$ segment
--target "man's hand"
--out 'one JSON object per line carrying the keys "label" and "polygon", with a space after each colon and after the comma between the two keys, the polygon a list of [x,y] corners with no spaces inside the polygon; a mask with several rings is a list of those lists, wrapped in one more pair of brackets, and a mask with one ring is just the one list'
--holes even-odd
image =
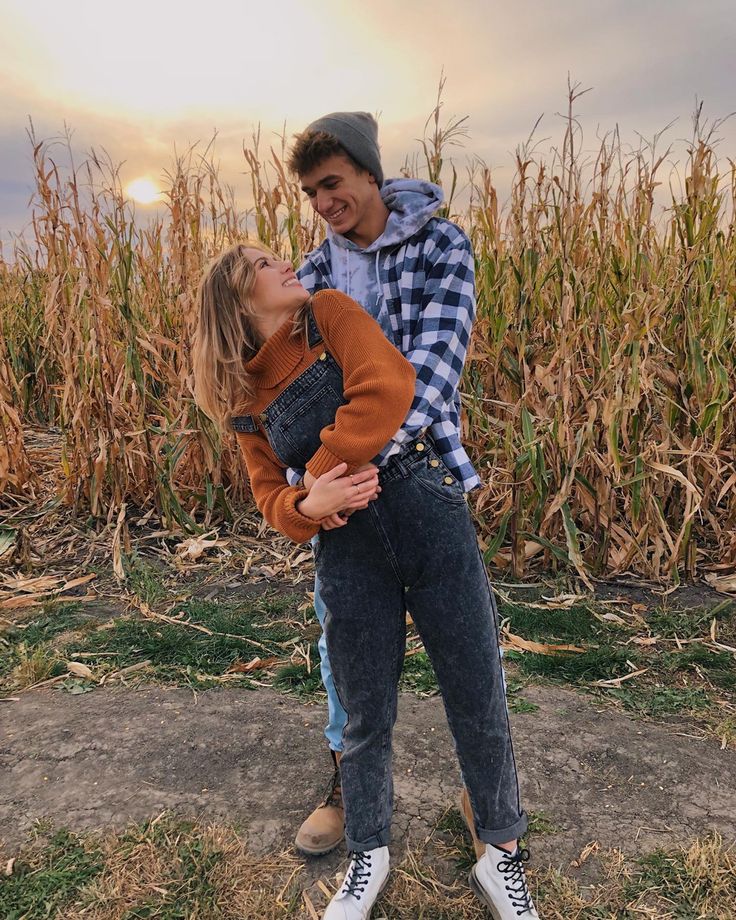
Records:
{"label": "man's hand", "polygon": [[309,471],[305,471],[303,479],[304,488],[309,492],[312,488],[315,482],[315,478]]}
{"label": "man's hand", "polygon": [[349,513],[340,511],[328,516],[321,521],[321,528],[326,531],[345,526],[349,520]]}

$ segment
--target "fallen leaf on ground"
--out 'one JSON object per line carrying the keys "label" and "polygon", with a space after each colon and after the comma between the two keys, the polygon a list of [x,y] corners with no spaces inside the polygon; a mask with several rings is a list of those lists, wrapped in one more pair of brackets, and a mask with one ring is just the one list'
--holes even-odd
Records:
{"label": "fallen leaf on ground", "polygon": [[176,553],[184,559],[197,560],[207,552],[207,550],[217,547],[225,548],[228,544],[228,540],[221,540],[217,538],[209,538],[206,535],[202,536],[192,537],[181,542],[176,547]]}
{"label": "fallen leaf on ground", "polygon": [[90,668],[81,662],[71,661],[67,663],[67,669],[69,673],[77,677],[89,680],[94,680],[94,675]]}
{"label": "fallen leaf on ground", "polygon": [[502,644],[504,648],[522,651],[527,651],[539,654],[552,655],[567,652],[581,653],[586,651],[585,648],[573,645],[565,644],[554,644],[542,643],[524,639],[521,637],[504,630],[502,635],[503,639]]}
{"label": "fallen leaf on ground", "polygon": [[54,576],[36,576],[34,577],[8,577],[4,579],[3,587],[7,588],[14,591],[20,591],[32,594],[45,593],[56,588],[59,583],[59,578]]}
{"label": "fallen leaf on ground", "polygon": [[550,597],[542,596],[545,603],[537,606],[552,608],[568,608],[580,603],[584,603],[589,598],[583,594],[563,594],[565,593]]}
{"label": "fallen leaf on ground", "polygon": [[279,659],[275,657],[264,659],[256,657],[248,662],[235,661],[231,666],[227,668],[226,673],[244,673],[267,668],[276,663]]}
{"label": "fallen leaf on ground", "polygon": [[97,577],[96,573],[90,573],[90,574],[77,578],[65,583],[61,589],[63,593],[75,587],[86,584]]}
{"label": "fallen leaf on ground", "polygon": [[593,841],[585,846],[581,852],[578,858],[569,864],[573,867],[579,867],[584,863],[585,863],[590,856],[598,852],[600,848],[600,843],[597,841]]}
{"label": "fallen leaf on ground", "polygon": [[302,894],[306,907],[309,913],[310,918],[313,918],[313,920],[319,920],[319,916],[313,904],[306,891],[303,891]]}
{"label": "fallen leaf on ground", "polygon": [[604,680],[598,680],[593,683],[597,686],[611,688],[619,688],[622,683],[647,672],[650,668],[644,668],[632,672],[619,678]]}
{"label": "fallen leaf on ground", "polygon": [[736,573],[723,576],[719,576],[709,573],[705,575],[706,582],[717,591],[725,593],[732,593],[736,594]]}
{"label": "fallen leaf on ground", "polygon": [[[18,595],[13,597],[7,598],[0,601],[0,609],[8,610],[13,609],[19,609],[23,608],[41,606],[41,602],[36,598],[39,596],[23,595]],[[45,595],[38,595],[42,597]]]}
{"label": "fallen leaf on ground", "polygon": [[627,624],[625,620],[621,617],[616,614],[608,612],[609,613],[599,614],[594,612],[594,616],[599,620],[612,622],[618,625],[626,626]]}

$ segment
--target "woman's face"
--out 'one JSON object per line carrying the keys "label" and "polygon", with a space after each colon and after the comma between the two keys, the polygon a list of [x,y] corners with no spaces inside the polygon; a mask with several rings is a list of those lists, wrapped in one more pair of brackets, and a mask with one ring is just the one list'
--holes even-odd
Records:
{"label": "woman's face", "polygon": [[245,254],[255,268],[255,281],[250,295],[253,309],[256,315],[264,317],[286,313],[295,312],[310,295],[298,280],[290,262],[277,259],[257,249],[247,249]]}

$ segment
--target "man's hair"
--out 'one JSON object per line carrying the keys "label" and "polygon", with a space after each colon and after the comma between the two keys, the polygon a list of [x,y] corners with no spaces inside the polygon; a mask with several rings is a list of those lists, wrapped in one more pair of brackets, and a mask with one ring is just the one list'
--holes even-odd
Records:
{"label": "man's hair", "polygon": [[295,141],[291,149],[287,163],[288,168],[298,176],[304,175],[320,165],[331,156],[336,155],[342,156],[350,162],[358,173],[362,173],[366,171],[348,152],[332,134],[322,131],[307,130],[295,136]]}

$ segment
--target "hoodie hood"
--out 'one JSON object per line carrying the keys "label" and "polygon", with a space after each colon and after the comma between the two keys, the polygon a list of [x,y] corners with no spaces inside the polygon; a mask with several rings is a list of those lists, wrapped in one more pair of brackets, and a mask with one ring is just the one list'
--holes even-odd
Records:
{"label": "hoodie hood", "polygon": [[434,215],[445,199],[441,187],[420,179],[386,179],[381,188],[381,198],[390,212],[384,232],[364,250],[342,236],[335,233],[328,227],[327,234],[331,244],[345,249],[369,253],[377,252],[381,249],[402,243],[418,232]]}

